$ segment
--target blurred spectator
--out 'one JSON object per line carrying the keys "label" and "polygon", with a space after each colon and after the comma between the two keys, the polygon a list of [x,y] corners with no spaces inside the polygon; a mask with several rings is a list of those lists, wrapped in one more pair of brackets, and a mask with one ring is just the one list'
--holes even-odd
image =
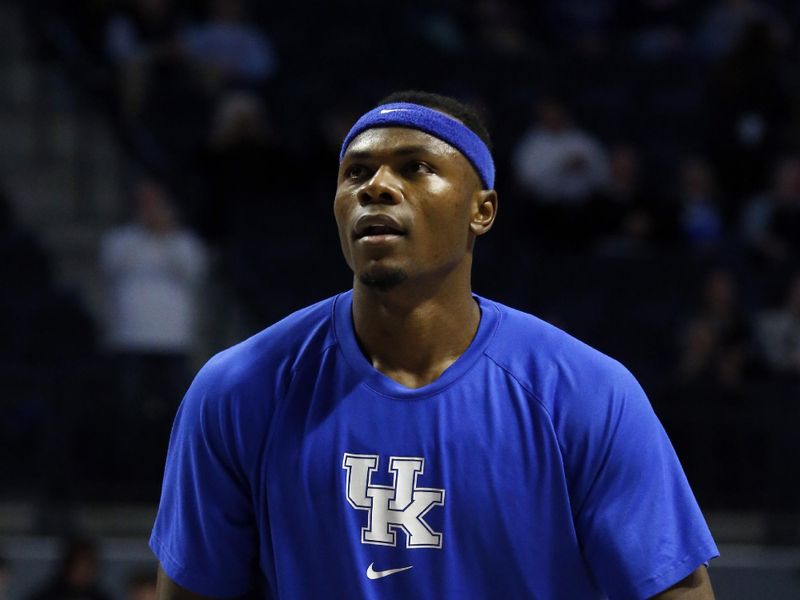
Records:
{"label": "blurred spectator", "polygon": [[[796,76],[787,77],[783,72],[785,42],[770,21],[752,19],[747,21],[730,53],[711,71],[706,102],[708,108],[707,131],[709,152],[720,178],[720,188],[731,201],[728,216],[734,216],[741,201],[761,189],[774,156],[790,142],[787,124],[792,118],[791,95],[787,88]],[[789,60],[786,68],[793,71],[793,61]]]}
{"label": "blurred spectator", "polygon": [[39,590],[30,595],[28,600],[109,600],[109,596],[98,587],[98,554],[96,545],[92,540],[77,538],[65,542],[64,556],[57,570],[55,578]]}
{"label": "blurred spectator", "polygon": [[204,206],[201,218],[203,234],[213,240],[223,242],[251,228],[258,229],[260,238],[265,224],[258,218],[259,214],[272,214],[274,207],[270,202],[282,187],[280,182],[289,180],[288,174],[292,166],[290,157],[274,140],[272,127],[263,105],[257,96],[244,92],[233,92],[223,97],[218,104],[208,140],[200,158],[200,166],[206,180]]}
{"label": "blurred spectator", "polygon": [[608,161],[605,151],[597,140],[574,124],[565,106],[553,97],[540,102],[538,109],[539,123],[524,134],[514,150],[513,167],[517,183],[539,203],[572,205],[581,204],[589,198],[590,194],[601,188],[608,180]]}
{"label": "blurred spectator", "polygon": [[[167,431],[174,412],[187,384],[188,362],[196,340],[199,304],[199,286],[205,273],[207,260],[205,248],[196,236],[188,230],[180,228],[165,189],[155,181],[143,180],[136,185],[133,195],[136,214],[136,221],[109,231],[103,239],[100,260],[108,285],[109,312],[107,324],[107,338],[110,349],[117,355],[120,366],[122,410],[130,425],[124,430],[138,442],[137,424],[143,418]],[[163,432],[157,429],[146,433],[158,435]],[[126,442],[120,438],[120,444],[125,448]]]}
{"label": "blurred spectator", "polygon": [[645,62],[663,62],[674,61],[685,58],[690,47],[689,40],[689,31],[697,16],[697,3],[680,0],[645,0],[637,2],[626,2],[619,12],[631,31],[632,51],[639,60]]}
{"label": "blurred spectator", "polygon": [[207,82],[212,89],[220,89],[232,84],[259,85],[275,74],[277,67],[277,58],[270,42],[265,33],[249,21],[244,0],[211,0],[208,21],[187,28],[182,37],[188,56],[204,74]]}
{"label": "blurred spectator", "polygon": [[701,303],[683,329],[681,343],[682,350],[678,367],[679,376],[683,382],[695,382],[731,388],[742,382],[749,353],[750,335],[747,316],[741,308],[736,284],[730,272],[723,270],[716,270],[709,273],[704,280]]}
{"label": "blurred spectator", "polygon": [[758,256],[772,263],[781,264],[800,252],[800,158],[793,156],[780,160],[773,175],[772,187],[770,191],[756,196],[750,200],[743,213],[741,227],[746,243]]}
{"label": "blurred spectator", "polygon": [[[284,316],[298,301],[298,294],[308,293],[316,296],[339,289],[341,277],[331,286],[329,281],[339,275],[341,262],[336,256],[318,252],[322,239],[337,244],[336,232],[323,212],[309,214],[309,205],[329,194],[329,187],[318,188],[317,179],[309,174],[327,171],[331,177],[335,177],[341,118],[347,119],[345,127],[349,128],[353,122],[335,110],[324,115],[331,131],[322,130],[318,144],[331,144],[324,153],[311,146],[299,160],[293,156],[281,139],[277,137],[262,102],[251,93],[235,92],[224,96],[220,102],[207,145],[200,158],[205,183],[205,214],[202,220],[204,234],[218,244],[222,255],[222,263],[240,302],[245,330],[250,333]],[[316,273],[312,282],[302,275],[312,270]],[[292,261],[275,260],[275,256],[292,256]],[[303,237],[291,232],[304,231]]]}
{"label": "blurred spectator", "polygon": [[789,283],[783,304],[779,307],[761,312],[756,319],[756,332],[759,344],[759,348],[768,366],[775,372],[800,376],[800,273],[793,277]]}
{"label": "blurred spectator", "polygon": [[470,13],[470,17],[477,26],[476,33],[479,42],[485,51],[497,56],[511,57],[524,55],[531,51],[531,42],[529,33],[525,29],[526,24],[523,12],[523,5],[515,2],[491,0],[482,0],[474,3],[465,3],[465,7]]}
{"label": "blurred spectator", "polygon": [[[464,34],[461,29],[459,21],[452,6],[448,9],[432,7],[419,16],[423,17],[414,24],[415,33],[432,47],[442,53],[458,55],[463,52],[465,44]],[[411,33],[411,27],[408,32]]]}
{"label": "blurred spectator", "polygon": [[128,116],[138,115],[143,109],[151,90],[167,80],[182,68],[183,56],[177,37],[179,24],[178,12],[174,0],[129,0],[117,14],[109,21],[106,34],[107,54],[112,63],[119,69],[123,111]]}
{"label": "blurred spectator", "polygon": [[696,157],[687,159],[681,166],[680,181],[680,193],[681,210],[680,217],[680,231],[683,238],[691,246],[698,249],[707,249],[717,247],[723,241],[724,229],[716,197],[716,191],[714,178],[710,165],[704,160]]}
{"label": "blurred spectator", "polygon": [[105,236],[102,246],[101,266],[109,281],[112,314],[109,324],[109,342],[114,349],[124,352],[173,355],[184,355],[190,352],[195,339],[198,307],[197,287],[206,271],[206,251],[195,235],[179,226],[166,190],[156,181],[144,180],[137,184],[134,193],[136,221],[113,230]]}
{"label": "blurred spectator", "polygon": [[626,254],[639,252],[652,239],[655,225],[648,203],[641,185],[640,158],[638,150],[632,146],[622,145],[612,149],[610,157],[610,174],[608,183],[592,197],[589,206],[589,224],[598,249],[607,254]]}
{"label": "blurred spectator", "polygon": [[129,577],[127,583],[127,596],[126,600],[156,600],[157,579],[155,573],[155,568],[139,571]]}
{"label": "blurred spectator", "polygon": [[566,49],[570,50],[574,48],[584,49],[595,44],[610,33],[615,10],[619,4],[618,0],[599,0],[592,2],[585,2],[581,0],[564,0],[560,2],[550,2],[540,3],[541,19],[546,25],[545,30],[553,43],[561,45]]}
{"label": "blurred spectator", "polygon": [[759,21],[768,22],[777,35],[780,27],[780,21],[770,7],[764,3],[751,0],[719,0],[707,10],[702,19],[702,23],[697,33],[697,41],[699,49],[706,58],[712,60],[723,58],[731,53],[751,24]]}
{"label": "blurred spectator", "polygon": [[108,56],[114,63],[123,64],[174,57],[178,53],[177,36],[179,22],[177,9],[173,0],[130,0],[122,5],[122,9],[109,21],[106,34],[107,50]]}

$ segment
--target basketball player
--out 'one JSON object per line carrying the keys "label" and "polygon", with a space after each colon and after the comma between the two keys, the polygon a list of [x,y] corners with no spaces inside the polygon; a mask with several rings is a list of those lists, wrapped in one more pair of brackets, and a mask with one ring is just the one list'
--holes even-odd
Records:
{"label": "basketball player", "polygon": [[533,598],[547,600],[714,598],[704,564],[718,553],[665,432],[633,376],[618,363],[534,317],[472,294],[470,280],[474,242],[492,227],[498,207],[488,133],[472,111],[451,98],[408,91],[389,98],[360,118],[343,142],[334,208],[343,253],[355,276],[352,290],[300,311],[212,359],[199,373],[179,409],[171,439],[160,508],[150,543],[161,564],[159,598],[214,597],[442,599]]}

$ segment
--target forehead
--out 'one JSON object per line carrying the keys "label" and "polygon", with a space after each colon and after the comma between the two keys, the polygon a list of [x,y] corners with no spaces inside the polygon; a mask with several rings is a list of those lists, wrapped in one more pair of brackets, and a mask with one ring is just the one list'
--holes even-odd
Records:
{"label": "forehead", "polygon": [[392,154],[407,151],[423,152],[466,162],[466,160],[458,150],[446,142],[425,132],[414,129],[401,127],[383,127],[369,129],[356,136],[348,147],[343,159],[350,157],[362,155],[369,155]]}

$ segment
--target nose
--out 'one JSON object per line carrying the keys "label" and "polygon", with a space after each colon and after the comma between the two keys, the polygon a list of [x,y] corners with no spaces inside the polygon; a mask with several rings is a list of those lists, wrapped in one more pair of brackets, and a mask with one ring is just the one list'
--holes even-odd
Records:
{"label": "nose", "polygon": [[363,205],[374,203],[393,204],[399,203],[403,197],[400,183],[395,175],[387,165],[381,165],[358,193],[359,202]]}

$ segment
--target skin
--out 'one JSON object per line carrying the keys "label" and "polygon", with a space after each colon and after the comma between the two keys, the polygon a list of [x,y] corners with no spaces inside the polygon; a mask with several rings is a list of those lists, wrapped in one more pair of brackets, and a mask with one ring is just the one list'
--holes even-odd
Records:
{"label": "skin", "polygon": [[[481,313],[471,293],[472,254],[476,238],[490,230],[497,213],[497,194],[491,190],[483,190],[479,178],[468,160],[451,146],[423,132],[401,128],[379,128],[366,131],[352,141],[339,168],[334,208],[343,254],[354,274],[353,317],[356,335],[364,353],[375,368],[405,387],[418,388],[433,382],[467,349],[477,330]],[[704,566],[656,598],[671,600],[706,600],[714,598]],[[404,234],[397,236],[373,236],[369,239],[356,239],[357,224],[365,215],[390,217]],[[157,597],[162,600],[195,599],[204,598],[179,587],[160,570]]]}
{"label": "skin", "polygon": [[711,584],[708,572],[705,566],[700,566],[687,577],[663,592],[653,596],[653,600],[714,600],[715,596]]}
{"label": "skin", "polygon": [[[497,210],[497,197],[494,191],[482,190],[477,174],[464,156],[446,143],[422,132],[401,128],[381,128],[365,131],[352,142],[340,166],[334,209],[344,256],[354,275],[353,314],[356,335],[366,355],[376,369],[409,388],[418,388],[432,382],[466,350],[478,327],[480,312],[471,294],[472,253],[476,237],[491,229]],[[403,227],[404,235],[382,243],[368,243],[354,239],[354,229],[359,218],[369,214],[390,215]],[[387,289],[364,283],[365,279],[379,279],[386,274],[403,272],[403,282]]]}
{"label": "skin", "polygon": [[192,592],[180,586],[168,577],[161,566],[159,565],[157,583],[156,594],[157,600],[203,600],[210,597],[200,595]]}

